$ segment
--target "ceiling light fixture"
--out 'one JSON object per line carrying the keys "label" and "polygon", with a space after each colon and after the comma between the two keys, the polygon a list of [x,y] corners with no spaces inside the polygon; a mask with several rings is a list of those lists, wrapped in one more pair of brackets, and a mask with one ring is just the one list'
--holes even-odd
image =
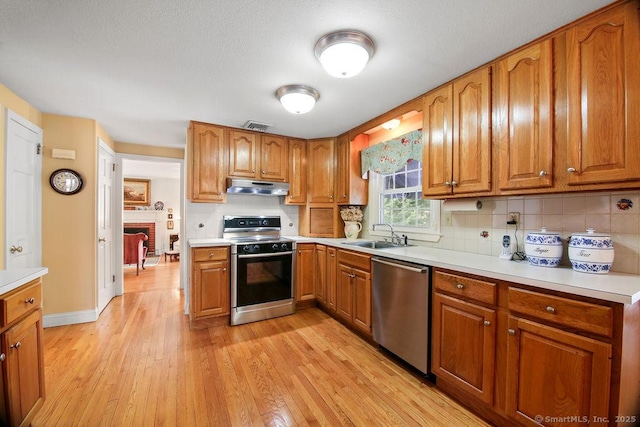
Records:
{"label": "ceiling light fixture", "polygon": [[319,98],[319,94],[317,90],[308,86],[302,85],[287,85],[279,88],[276,92],[276,96],[286,110],[294,114],[302,114],[306,113],[312,109]]}
{"label": "ceiling light fixture", "polygon": [[330,75],[340,78],[348,78],[357,75],[365,66],[368,61],[373,55],[375,51],[375,47],[371,38],[365,34],[358,31],[349,30],[331,33],[324,36],[317,42],[314,50],[316,56],[324,68]]}
{"label": "ceiling light fixture", "polygon": [[401,121],[400,119],[396,118],[394,119],[392,119],[382,124],[382,127],[387,130],[391,130],[396,128],[400,125]]}

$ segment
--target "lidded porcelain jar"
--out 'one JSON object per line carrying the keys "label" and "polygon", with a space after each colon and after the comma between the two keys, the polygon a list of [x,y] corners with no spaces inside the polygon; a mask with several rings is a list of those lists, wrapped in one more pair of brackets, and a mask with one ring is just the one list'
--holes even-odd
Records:
{"label": "lidded porcelain jar", "polygon": [[527,234],[525,241],[525,251],[527,259],[531,265],[549,267],[555,267],[559,265],[562,255],[563,249],[562,244],[562,240],[559,233],[555,232],[549,232],[544,227],[538,232],[531,232]]}
{"label": "lidded porcelain jar", "polygon": [[568,254],[573,268],[576,271],[589,273],[602,274],[608,273],[614,261],[614,249],[613,242],[609,234],[595,233],[594,229],[590,228],[584,233],[577,233],[572,235],[569,242]]}

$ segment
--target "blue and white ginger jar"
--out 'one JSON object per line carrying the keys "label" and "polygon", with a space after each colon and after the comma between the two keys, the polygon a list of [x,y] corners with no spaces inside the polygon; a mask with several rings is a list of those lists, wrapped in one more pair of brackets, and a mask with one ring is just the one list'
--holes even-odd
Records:
{"label": "blue and white ginger jar", "polygon": [[559,265],[562,255],[563,249],[562,244],[562,240],[559,233],[553,232],[549,232],[544,227],[538,232],[531,232],[527,234],[525,241],[525,253],[530,264],[536,266],[551,267],[555,267]]}
{"label": "blue and white ginger jar", "polygon": [[568,254],[574,271],[599,274],[605,274],[609,272],[612,266],[614,259],[614,246],[610,235],[607,234],[595,233],[595,229],[589,228],[586,233],[577,233],[572,235],[569,242]]}

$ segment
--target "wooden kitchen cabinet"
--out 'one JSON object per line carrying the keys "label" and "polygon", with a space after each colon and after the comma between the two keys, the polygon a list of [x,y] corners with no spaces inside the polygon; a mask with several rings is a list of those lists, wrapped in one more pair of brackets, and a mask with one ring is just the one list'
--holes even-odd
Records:
{"label": "wooden kitchen cabinet", "polygon": [[230,256],[228,247],[204,247],[191,249],[191,262],[190,319],[192,326],[194,321],[206,318],[230,315]]}
{"label": "wooden kitchen cabinet", "polygon": [[569,185],[610,183],[640,179],[640,90],[640,68],[637,64],[640,57],[640,13],[637,2],[631,1],[622,4],[566,29],[566,64],[560,63],[559,69],[566,65],[567,91],[567,119],[568,127],[566,147],[566,165],[563,165]]}
{"label": "wooden kitchen cabinet", "polygon": [[229,152],[228,175],[233,177],[274,181],[286,181],[288,168],[288,152],[286,138],[267,134],[262,135],[251,132],[235,129],[231,129],[228,136],[229,144]]}
{"label": "wooden kitchen cabinet", "polygon": [[307,155],[308,172],[307,187],[307,203],[323,203],[327,204],[334,203],[334,179],[336,167],[335,154],[335,139],[308,140]]}
{"label": "wooden kitchen cabinet", "polygon": [[315,243],[297,243],[296,254],[296,303],[299,308],[301,302],[303,306],[310,303],[312,306],[315,299]]}
{"label": "wooden kitchen cabinet", "polygon": [[191,122],[188,132],[187,144],[188,174],[187,183],[188,187],[187,196],[191,202],[225,203],[226,199],[226,133],[223,127],[197,122]]}
{"label": "wooden kitchen cabinet", "polygon": [[318,303],[325,305],[327,297],[327,246],[316,244],[315,251],[315,269],[316,273],[314,278],[315,284],[315,297]]}
{"label": "wooden kitchen cabinet", "polygon": [[554,140],[553,127],[554,107],[553,64],[553,39],[550,38],[511,54],[496,65],[495,88],[497,102],[496,111],[498,138],[499,186],[500,190],[541,189],[550,188],[553,184],[553,150]]}
{"label": "wooden kitchen cabinet", "polygon": [[343,250],[337,250],[338,262],[336,290],[337,297],[336,300],[336,313],[348,324],[356,329],[368,335],[371,335],[372,304],[371,297],[372,292],[371,285],[371,258],[369,255]]}
{"label": "wooden kitchen cabinet", "polygon": [[325,305],[331,312],[336,312],[337,296],[337,249],[330,246],[327,249],[327,261],[326,268],[327,272],[326,277],[326,296]]}
{"label": "wooden kitchen cabinet", "polygon": [[433,373],[438,377],[438,381],[446,381],[456,388],[484,402],[489,405],[493,405],[494,391],[496,330],[495,283],[487,282],[459,275],[451,274],[436,270],[433,276],[433,306],[431,363]]}
{"label": "wooden kitchen cabinet", "polygon": [[42,330],[42,287],[41,280],[37,279],[3,295],[0,299],[2,314],[2,327],[0,335],[0,359],[2,375],[0,383],[2,387],[0,394],[1,401],[0,406],[0,424],[10,426],[18,426],[29,425],[36,413],[43,404],[45,397],[44,364],[44,352]]}
{"label": "wooden kitchen cabinet", "polygon": [[489,193],[491,189],[491,67],[484,67],[455,80],[454,82],[426,94],[423,100],[423,172],[422,185],[424,197],[440,197],[459,194],[467,195]]}
{"label": "wooden kitchen cabinet", "polygon": [[289,149],[288,181],[290,185],[289,192],[285,199],[285,203],[291,205],[302,205],[306,204],[307,198],[307,160],[306,152],[307,144],[305,140],[299,139],[289,139]]}
{"label": "wooden kitchen cabinet", "polygon": [[336,203],[344,205],[367,205],[368,191],[367,180],[362,179],[361,164],[361,150],[368,147],[368,135],[364,134],[359,135],[351,142],[348,134],[344,134],[337,137],[336,148],[336,188],[335,192],[336,198]]}

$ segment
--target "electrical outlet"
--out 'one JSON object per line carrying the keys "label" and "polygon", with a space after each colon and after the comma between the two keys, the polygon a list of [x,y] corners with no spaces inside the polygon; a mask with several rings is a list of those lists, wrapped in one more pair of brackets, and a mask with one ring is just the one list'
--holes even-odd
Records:
{"label": "electrical outlet", "polygon": [[516,224],[520,224],[520,213],[518,212],[509,212],[508,215],[508,221],[515,221]]}
{"label": "electrical outlet", "polygon": [[444,215],[444,226],[452,226],[452,213],[450,212],[446,212]]}

